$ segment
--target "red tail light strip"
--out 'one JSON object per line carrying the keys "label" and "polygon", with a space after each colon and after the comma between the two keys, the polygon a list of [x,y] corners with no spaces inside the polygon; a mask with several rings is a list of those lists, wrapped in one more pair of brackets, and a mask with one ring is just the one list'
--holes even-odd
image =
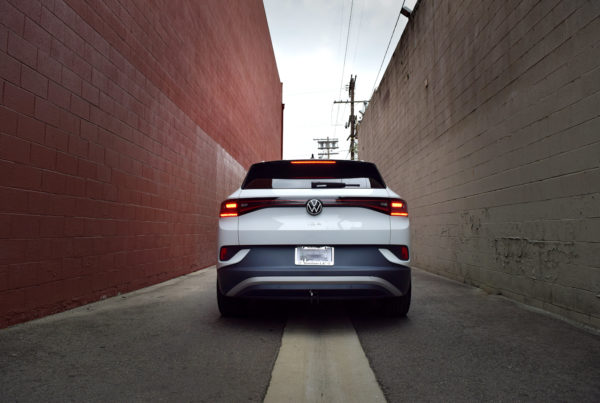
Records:
{"label": "red tail light strip", "polygon": [[[406,202],[400,199],[358,197],[350,198],[341,197],[339,198],[319,198],[322,202],[324,207],[353,207],[366,208],[388,215],[408,217]],[[226,200],[221,204],[220,217],[236,217],[254,211],[266,208],[285,207],[304,207],[307,201],[313,198],[284,199],[286,198],[246,198],[248,199]]]}
{"label": "red tail light strip", "polygon": [[291,164],[303,164],[308,165],[327,164],[336,164],[336,161],[332,160],[294,160],[296,161],[291,161]]}

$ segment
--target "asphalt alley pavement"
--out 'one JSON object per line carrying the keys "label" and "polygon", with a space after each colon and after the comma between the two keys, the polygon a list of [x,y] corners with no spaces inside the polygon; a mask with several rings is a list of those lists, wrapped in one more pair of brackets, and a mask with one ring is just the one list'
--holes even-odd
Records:
{"label": "asphalt alley pavement", "polygon": [[[321,378],[311,372],[328,370],[352,365],[319,362],[338,359],[333,352],[336,341],[328,337],[342,337],[345,345],[363,349],[372,371],[354,373],[372,373],[388,401],[589,401],[600,402],[600,336],[531,310],[503,298],[417,270],[413,270],[413,301],[408,318],[399,320],[379,317],[373,313],[374,304],[271,304],[269,309],[259,305],[249,317],[228,319],[219,317],[215,297],[215,269],[210,268],[142,290],[6,329],[0,330],[0,401],[195,401],[218,402],[262,401],[268,391],[281,386],[270,384],[272,371],[282,365],[284,347],[291,341],[295,349],[290,356],[303,357],[304,376],[282,377],[287,382],[306,382],[305,390]],[[361,344],[352,340],[353,326]],[[285,365],[295,371],[293,359]]]}
{"label": "asphalt alley pavement", "polygon": [[194,401],[217,402],[262,401],[278,351],[286,318],[278,315],[228,319],[221,318],[216,305],[214,268],[201,271],[155,286],[0,331],[0,402],[21,401],[55,402],[76,401]]}
{"label": "asphalt alley pavement", "polygon": [[414,269],[412,303],[408,318],[396,323],[370,315],[354,315],[353,322],[364,350],[384,393],[389,401],[472,401],[600,402],[600,335],[579,328],[499,296],[488,295],[481,290]]}

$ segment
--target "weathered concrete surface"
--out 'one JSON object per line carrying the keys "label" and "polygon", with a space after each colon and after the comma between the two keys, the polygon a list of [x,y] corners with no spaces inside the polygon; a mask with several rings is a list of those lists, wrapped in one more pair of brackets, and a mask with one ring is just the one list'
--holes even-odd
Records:
{"label": "weathered concrete surface", "polygon": [[600,121],[600,2],[581,0],[505,1],[453,0],[421,0],[359,127],[360,159],[376,161],[389,185],[407,200],[411,217],[413,263],[418,267],[479,286],[529,304],[600,328]]}
{"label": "weathered concrete surface", "polygon": [[285,320],[280,317],[253,317],[246,319],[222,319],[218,313],[215,296],[215,268],[194,273],[163,284],[0,331],[0,401],[40,401],[49,402],[82,401],[262,401],[278,351]]}
{"label": "weathered concrete surface", "polygon": [[418,270],[413,270],[413,298],[408,318],[400,321],[392,321],[364,313],[353,316],[353,322],[364,350],[388,401],[536,401],[600,402],[600,333],[586,331],[521,304],[493,295],[488,295],[479,289]]}

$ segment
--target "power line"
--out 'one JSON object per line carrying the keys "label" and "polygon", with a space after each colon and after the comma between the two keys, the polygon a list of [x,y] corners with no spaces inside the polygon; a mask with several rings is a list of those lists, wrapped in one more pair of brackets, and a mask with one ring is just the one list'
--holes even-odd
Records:
{"label": "power line", "polygon": [[[352,19],[353,10],[353,6],[354,0],[351,0],[351,3],[349,19],[347,34],[345,49],[344,57],[343,61],[343,65],[340,84],[339,89],[339,93],[338,97],[341,97],[341,95],[344,79],[345,68],[347,53],[349,42],[349,38]],[[336,114],[336,118],[335,122],[337,123],[339,116],[339,107]],[[334,126],[334,134],[336,130]]]}
{"label": "power line", "polygon": [[352,22],[353,6],[354,0],[351,0],[351,5],[349,19],[345,49],[341,78],[339,96],[341,96],[341,94],[344,78],[345,68],[347,53],[349,42],[351,23]]}
{"label": "power line", "polygon": [[403,0],[399,13],[397,18],[391,35],[384,55],[375,80],[374,85],[372,90],[372,94],[375,90],[375,88],[377,83],[377,79],[378,79],[386,57],[392,40],[397,27],[398,22],[401,15],[402,15],[402,11],[404,7],[405,0]]}
{"label": "power line", "polygon": [[[356,65],[356,60],[361,37],[361,30],[364,12],[365,4],[364,6],[364,1],[359,1],[358,16],[358,27],[354,30],[355,34],[354,37],[356,38],[353,52],[351,53],[352,57],[350,66],[353,67]],[[355,19],[356,22],[356,16]]]}

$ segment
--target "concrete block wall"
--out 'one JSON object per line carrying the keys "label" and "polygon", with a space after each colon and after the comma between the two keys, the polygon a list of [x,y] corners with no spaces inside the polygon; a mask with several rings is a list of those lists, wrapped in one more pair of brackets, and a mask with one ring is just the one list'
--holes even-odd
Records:
{"label": "concrete block wall", "polygon": [[360,159],[376,161],[389,185],[407,199],[411,219],[414,265],[509,297],[595,327],[600,327],[600,2],[581,0],[490,1],[468,0],[421,0],[369,105],[359,131]]}
{"label": "concrete block wall", "polygon": [[196,2],[157,0],[0,0],[0,327],[23,321],[175,277],[214,264],[216,253],[216,227],[219,201],[239,185],[246,168],[254,161],[280,158],[282,137],[281,88],[262,1],[225,2],[214,0]]}

